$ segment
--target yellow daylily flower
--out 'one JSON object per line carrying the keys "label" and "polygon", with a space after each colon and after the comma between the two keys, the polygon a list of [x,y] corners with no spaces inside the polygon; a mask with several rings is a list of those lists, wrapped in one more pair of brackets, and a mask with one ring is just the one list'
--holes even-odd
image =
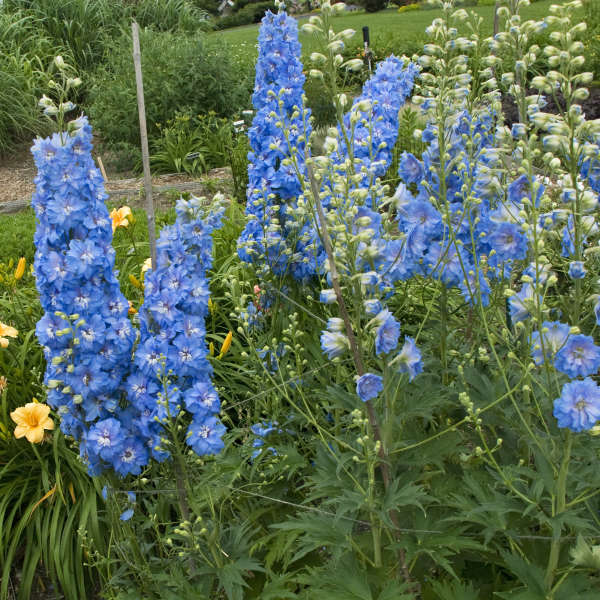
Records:
{"label": "yellow daylily flower", "polygon": [[26,259],[23,257],[21,257],[18,262],[15,270],[14,275],[15,280],[20,280],[23,276],[25,272],[26,263]]}
{"label": "yellow daylily flower", "polygon": [[18,439],[24,437],[31,443],[41,443],[44,437],[44,430],[50,430],[54,429],[54,423],[49,416],[50,408],[47,404],[32,402],[14,410],[10,415],[12,419],[17,425],[14,431],[14,436]]}
{"label": "yellow daylily flower", "polygon": [[139,289],[143,289],[141,288],[143,287],[141,283],[133,274],[129,274],[128,278],[129,278],[130,283],[135,287]]}
{"label": "yellow daylily flower", "polygon": [[18,330],[13,327],[0,322],[0,347],[5,348],[10,344],[8,338],[16,338],[18,334]]}
{"label": "yellow daylily flower", "polygon": [[130,223],[130,219],[133,217],[130,207],[124,206],[118,209],[113,209],[110,214],[110,217],[112,221],[112,227],[113,233],[120,227],[128,227]]}
{"label": "yellow daylily flower", "polygon": [[233,335],[232,331],[229,331],[223,343],[218,359],[220,359],[227,353],[231,346]]}

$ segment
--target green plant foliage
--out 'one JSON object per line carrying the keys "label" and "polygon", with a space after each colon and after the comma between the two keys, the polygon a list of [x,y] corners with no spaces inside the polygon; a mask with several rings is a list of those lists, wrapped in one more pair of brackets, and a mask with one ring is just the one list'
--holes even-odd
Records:
{"label": "green plant foliage", "polygon": [[35,19],[23,13],[5,13],[0,10],[0,154],[4,154],[13,148],[16,143],[30,138],[35,134],[44,130],[46,125],[36,104],[48,80],[47,67],[43,59],[52,49],[52,42],[46,37],[37,35]]}
{"label": "green plant foliage", "polygon": [[187,0],[144,0],[132,5],[131,14],[138,22],[141,27],[153,27],[161,31],[196,33],[200,30],[208,28],[207,14],[203,8]]}
{"label": "green plant foliage", "polygon": [[[17,329],[17,337],[9,340],[8,346],[0,349],[0,374],[2,378],[0,394],[0,599],[30,599],[41,578],[46,579],[68,599],[77,600],[87,595],[98,577],[86,566],[87,559],[82,544],[83,536],[90,536],[102,547],[105,536],[99,517],[99,482],[90,479],[77,453],[57,429],[47,434],[47,441],[37,445],[13,437],[14,423],[9,415],[16,408],[37,399],[44,401],[43,377],[45,363],[42,351],[35,336],[35,325],[42,313],[28,260],[22,277],[16,270],[18,255],[0,263],[0,321]],[[4,222],[3,232],[12,229],[11,234],[21,237],[22,256],[32,256],[32,214],[24,215]],[[13,251],[20,246],[15,244],[7,247]]]}
{"label": "green plant foliage", "polygon": [[260,22],[266,11],[276,11],[275,3],[269,1],[263,2],[249,3],[230,15],[225,16],[220,18],[215,21],[215,27],[218,29],[225,29],[238,26],[256,23]]}
{"label": "green plant foliage", "polygon": [[[249,73],[231,59],[227,45],[217,40],[209,39],[202,35],[175,35],[170,32],[141,31],[142,62],[144,66],[144,83],[148,129],[150,139],[159,135],[158,123],[165,123],[179,112],[198,114],[212,110],[220,116],[232,115],[246,107],[252,83]],[[92,80],[90,93],[89,114],[96,126],[101,130],[104,142],[109,143],[126,142],[139,145],[139,128],[134,71],[131,56],[131,40],[129,35],[124,35],[116,40],[111,62],[99,68]]]}
{"label": "green plant foliage", "polygon": [[[59,431],[52,432],[49,441],[36,446],[24,440],[15,440],[11,433],[13,424],[8,417],[9,407],[3,394],[0,416],[0,424],[3,430],[0,434],[0,562],[1,568],[0,599],[12,598],[12,591],[17,590],[16,599],[25,600],[31,598],[41,573],[45,572],[56,588],[61,590],[66,599],[75,600],[88,597],[88,590],[92,589],[96,576],[87,566],[86,552],[82,545],[83,536],[89,536],[102,546],[105,535],[98,513],[101,502],[99,483],[89,478],[86,469]],[[20,574],[17,578],[17,565]]]}

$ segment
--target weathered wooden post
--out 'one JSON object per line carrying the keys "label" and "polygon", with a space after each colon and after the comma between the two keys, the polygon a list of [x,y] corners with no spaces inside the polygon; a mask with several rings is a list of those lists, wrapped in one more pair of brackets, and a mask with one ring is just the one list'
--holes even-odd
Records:
{"label": "weathered wooden post", "polygon": [[152,267],[156,269],[156,245],[155,222],[155,216],[152,192],[152,183],[149,159],[149,155],[145,109],[140,46],[138,24],[133,20],[132,25],[133,49],[133,54],[136,82],[141,141],[146,202],[147,221],[148,225],[150,249],[150,255],[152,263]]}

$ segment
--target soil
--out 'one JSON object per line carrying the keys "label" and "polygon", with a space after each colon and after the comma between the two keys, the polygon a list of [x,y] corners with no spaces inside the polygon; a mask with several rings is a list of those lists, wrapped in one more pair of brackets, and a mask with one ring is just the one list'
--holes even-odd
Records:
{"label": "soil", "polygon": [[[155,205],[159,210],[172,206],[182,190],[190,186],[190,190],[197,196],[211,196],[217,191],[231,194],[231,174],[229,168],[219,168],[202,177],[192,177],[185,174],[169,174],[152,177],[152,187],[160,188],[154,192]],[[35,189],[33,181],[37,171],[31,155],[27,149],[22,149],[0,160],[0,204],[12,202],[23,202],[28,204]],[[112,197],[110,203],[127,203],[140,206],[144,204],[143,187],[143,177],[130,177],[123,179],[121,174],[108,172],[105,187],[108,194]]]}
{"label": "soil", "polygon": [[[582,107],[582,110],[587,120],[600,119],[600,87],[589,88],[590,97],[584,101],[578,102]],[[505,96],[502,100],[502,104],[505,117],[505,123],[509,126],[518,121],[518,112],[516,106],[511,97]],[[559,94],[556,99],[546,96],[547,104],[543,109],[544,112],[555,114],[559,111],[559,106],[564,106],[564,98]],[[528,95],[536,95],[538,90],[528,90]]]}
{"label": "soil", "polygon": [[36,170],[33,159],[28,150],[23,149],[0,161],[0,203],[18,201],[26,198],[30,198],[35,188],[33,181],[36,174]]}

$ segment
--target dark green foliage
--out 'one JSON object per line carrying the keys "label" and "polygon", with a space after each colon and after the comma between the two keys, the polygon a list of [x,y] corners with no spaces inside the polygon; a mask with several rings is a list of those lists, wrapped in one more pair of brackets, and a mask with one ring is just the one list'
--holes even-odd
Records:
{"label": "dark green foliage", "polygon": [[307,106],[311,109],[315,122],[315,127],[325,127],[333,125],[336,121],[336,112],[331,95],[321,79],[308,77],[305,83],[304,90],[305,90]]}
{"label": "dark green foliage", "polygon": [[585,11],[584,20],[587,25],[587,29],[585,41],[586,47],[586,55],[585,71],[591,71],[594,75],[594,81],[600,80],[600,5],[592,0],[585,3]]}
{"label": "dark green foliage", "polygon": [[265,2],[249,3],[230,15],[225,16],[220,18],[215,21],[215,28],[222,29],[255,23],[259,23],[263,17],[266,11],[270,10],[274,12],[277,10],[273,2]]}
{"label": "dark green foliage", "polygon": [[387,4],[387,0],[362,0],[362,4],[366,12],[372,13],[377,12],[386,8]]}
{"label": "dark green foliage", "polygon": [[[207,39],[204,35],[185,36],[147,30],[141,32],[142,61],[144,69],[144,87],[149,138],[159,135],[158,124],[165,123],[179,111],[195,114],[213,111],[220,116],[230,116],[246,107],[252,83],[248,72],[232,60],[227,45],[216,39]],[[129,35],[123,35],[116,41],[110,63],[99,68],[92,79],[90,91],[89,113],[92,123],[101,131],[104,142],[111,144],[118,142],[127,142],[135,145],[139,144],[139,128],[134,71],[131,56],[131,40]]]}

